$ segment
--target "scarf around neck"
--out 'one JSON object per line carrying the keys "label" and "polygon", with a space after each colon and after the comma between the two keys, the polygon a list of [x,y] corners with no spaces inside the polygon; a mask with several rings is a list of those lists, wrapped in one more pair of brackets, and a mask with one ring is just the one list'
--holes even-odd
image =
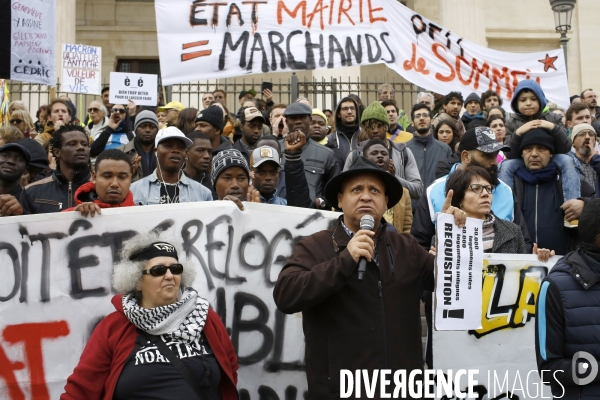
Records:
{"label": "scarf around neck", "polygon": [[432,134],[429,134],[425,136],[421,136],[418,134],[417,133],[414,137],[414,140],[419,143],[423,145],[423,147],[426,147],[431,141],[432,143],[433,138]]}
{"label": "scarf around neck", "polygon": [[192,288],[188,287],[184,291],[179,301],[175,303],[159,307],[148,309],[142,308],[130,294],[123,296],[122,301],[123,310],[127,318],[139,329],[155,336],[163,335],[163,339],[176,339],[190,343],[200,339],[202,331],[207,319],[209,305],[208,301],[198,295],[198,293]]}
{"label": "scarf around neck", "polygon": [[557,174],[557,166],[554,162],[550,162],[547,167],[539,170],[532,171],[528,169],[524,165],[517,169],[515,173],[516,176],[523,181],[529,184],[540,184],[547,183],[555,179]]}
{"label": "scarf around neck", "polygon": [[482,236],[484,252],[492,252],[495,235],[494,225],[495,219],[494,215],[491,213],[487,215],[487,216],[483,223],[482,228]]}

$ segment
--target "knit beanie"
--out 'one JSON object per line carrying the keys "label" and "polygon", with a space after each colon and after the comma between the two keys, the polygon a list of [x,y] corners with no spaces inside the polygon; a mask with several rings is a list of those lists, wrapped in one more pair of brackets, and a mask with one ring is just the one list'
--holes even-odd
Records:
{"label": "knit beanie", "polygon": [[593,126],[589,124],[579,124],[572,128],[570,138],[572,142],[575,139],[577,135],[584,131],[588,130],[594,132],[595,135],[597,133],[596,132]]}
{"label": "knit beanie", "polygon": [[312,116],[316,116],[314,115],[321,117],[325,121],[326,125],[328,121],[326,115],[320,110],[316,108],[315,107],[312,111]]}
{"label": "knit beanie", "polygon": [[390,123],[388,118],[386,109],[383,107],[379,101],[375,101],[365,108],[362,114],[361,120],[361,124],[366,121],[372,119],[382,122],[389,126]]}
{"label": "knit beanie", "polygon": [[477,101],[481,105],[481,97],[474,92],[470,94],[469,94],[465,100],[464,103],[465,107],[469,102],[473,101]]}
{"label": "knit beanie", "polygon": [[229,168],[234,167],[239,167],[243,169],[246,173],[249,179],[249,168],[245,158],[242,153],[235,149],[229,149],[218,152],[214,157],[212,163],[212,171],[211,175],[213,184],[215,184],[220,174]]}
{"label": "knit beanie", "polygon": [[154,124],[158,129],[158,120],[156,115],[154,112],[147,110],[142,110],[135,118],[134,132],[141,124],[146,123],[150,123]]}
{"label": "knit beanie", "polygon": [[529,131],[524,134],[519,150],[521,153],[525,147],[532,145],[539,145],[548,148],[553,155],[554,153],[554,141],[548,130],[541,128],[537,128]]}
{"label": "knit beanie", "polygon": [[195,122],[204,121],[214,126],[217,130],[222,131],[224,127],[223,111],[218,105],[213,105],[203,110],[199,111],[195,120]]}

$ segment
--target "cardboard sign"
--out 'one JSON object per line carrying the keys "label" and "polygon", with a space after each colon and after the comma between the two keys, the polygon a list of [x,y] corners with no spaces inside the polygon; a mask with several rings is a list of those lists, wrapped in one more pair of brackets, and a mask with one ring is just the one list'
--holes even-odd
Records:
{"label": "cardboard sign", "polygon": [[101,95],[101,67],[102,63],[101,48],[91,46],[72,44],[63,44],[62,55],[62,69],[61,92],[92,94]]}
{"label": "cardboard sign", "polygon": [[126,73],[110,72],[110,97],[109,102],[113,104],[121,104],[126,105],[130,99],[138,105],[156,106],[158,93],[158,76],[153,74]]}
{"label": "cardboard sign", "polygon": [[226,78],[258,73],[287,72],[369,65],[383,63],[414,84],[438,93],[461,92],[465,98],[472,92],[481,93],[489,89],[495,91],[509,104],[520,80],[531,79],[539,82],[549,100],[565,108],[569,106],[569,97],[564,54],[560,49],[545,52],[524,54],[496,51],[473,43],[421,16],[395,0],[348,1],[344,0],[284,0],[240,2],[226,1],[212,4],[200,1],[178,0],[156,0],[155,4],[162,83],[168,85],[198,80]]}
{"label": "cardboard sign", "polygon": [[464,227],[460,229],[454,222],[454,215],[439,213],[437,217],[436,232],[437,243],[436,272],[436,281],[434,301],[435,307],[435,330],[459,330],[478,329],[481,324],[481,310],[482,298],[481,293],[482,275],[480,267],[483,260],[482,226],[483,220],[468,218]]}
{"label": "cardboard sign", "polygon": [[2,48],[0,56],[6,59],[10,59],[10,71],[0,70],[1,77],[19,81],[38,83],[52,86],[56,86],[56,79],[55,12],[56,4],[55,0],[34,1],[10,0],[10,39],[6,37],[6,44],[10,43],[10,47]]}

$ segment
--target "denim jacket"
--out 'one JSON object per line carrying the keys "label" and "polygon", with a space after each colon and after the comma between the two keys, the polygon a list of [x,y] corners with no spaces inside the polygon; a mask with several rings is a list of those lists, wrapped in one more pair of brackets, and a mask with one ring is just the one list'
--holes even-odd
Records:
{"label": "denim jacket", "polygon": [[[131,185],[130,189],[133,194],[135,205],[153,205],[160,204],[160,196],[161,182],[158,178],[155,170],[152,174],[142,179],[135,182]],[[179,203],[206,201],[213,201],[212,195],[210,190],[201,184],[189,178],[183,173],[178,183],[179,195]]]}
{"label": "denim jacket", "polygon": [[287,205],[287,200],[284,198],[277,196],[277,191],[275,191],[275,192],[271,198],[267,201],[265,197],[261,194],[260,197],[260,201],[261,203],[279,205]]}

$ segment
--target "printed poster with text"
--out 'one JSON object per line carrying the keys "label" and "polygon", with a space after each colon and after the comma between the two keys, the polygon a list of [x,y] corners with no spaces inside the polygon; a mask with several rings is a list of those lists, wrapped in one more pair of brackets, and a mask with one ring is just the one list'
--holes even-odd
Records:
{"label": "printed poster with text", "polygon": [[532,53],[512,53],[493,50],[473,43],[427,19],[395,0],[283,0],[234,2],[230,1],[211,2],[182,0],[155,0],[155,8],[162,82],[167,85],[203,80],[245,76],[251,74],[274,72],[285,72],[371,65],[383,63],[413,84],[441,94],[459,90],[465,98],[469,93],[495,90],[508,105],[520,80],[531,79],[540,83],[548,100],[566,108],[570,104],[564,54],[561,49]]}
{"label": "printed poster with text", "polygon": [[437,239],[436,278],[434,305],[435,330],[462,330],[477,329],[481,326],[482,282],[482,273],[481,266],[483,261],[482,220],[472,218],[468,218],[464,227],[460,228],[454,223],[454,216],[450,214],[439,213],[437,217],[436,234]]}
{"label": "printed poster with text", "polygon": [[101,66],[102,62],[101,47],[88,46],[79,44],[63,44],[62,53],[62,70],[61,91],[71,93],[94,94],[101,95]]}
{"label": "printed poster with text", "polygon": [[127,104],[129,100],[135,101],[136,105],[156,106],[158,94],[158,75],[150,74],[128,73],[110,72],[110,96],[109,101],[113,104]]}

